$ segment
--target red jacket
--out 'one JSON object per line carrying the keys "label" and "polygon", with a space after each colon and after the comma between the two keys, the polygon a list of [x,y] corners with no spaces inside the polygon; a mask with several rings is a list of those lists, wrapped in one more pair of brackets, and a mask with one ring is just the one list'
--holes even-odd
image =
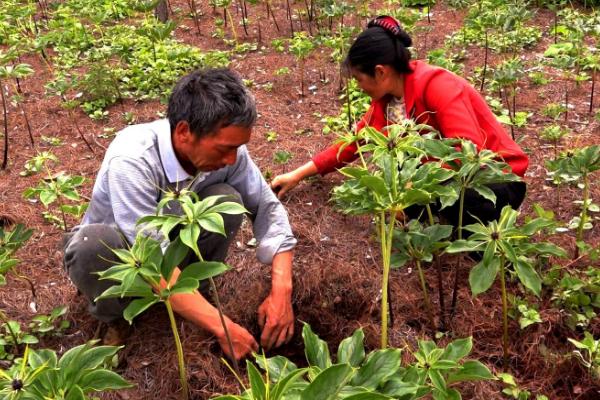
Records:
{"label": "red jacket", "polygon": [[[511,166],[513,173],[523,176],[528,166],[528,157],[503,128],[479,93],[464,79],[442,68],[431,66],[421,61],[411,61],[412,73],[406,74],[404,80],[404,97],[407,116],[414,119],[419,123],[429,124],[447,138],[461,138],[470,140],[480,149],[488,149],[497,153]],[[357,146],[353,143],[339,153],[340,144],[335,144],[314,156],[313,160],[319,173],[323,175],[341,167],[357,158]],[[367,125],[380,131],[389,124],[385,117],[388,97],[372,102],[370,108],[357,125],[357,132]]]}

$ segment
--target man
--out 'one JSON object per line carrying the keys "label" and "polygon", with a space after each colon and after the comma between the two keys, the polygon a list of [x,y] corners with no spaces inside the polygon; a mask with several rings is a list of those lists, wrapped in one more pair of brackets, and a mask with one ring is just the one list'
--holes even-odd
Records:
{"label": "man", "polygon": [[[95,183],[90,204],[81,224],[65,240],[65,266],[71,280],[88,299],[90,311],[99,320],[110,323],[121,318],[127,303],[120,299],[93,300],[113,283],[98,280],[96,272],[109,268],[114,257],[109,249],[132,245],[137,232],[136,221],[143,216],[153,214],[164,192],[188,187],[202,198],[212,195],[226,195],[228,201],[238,201],[246,207],[253,221],[254,234],[258,241],[257,256],[262,263],[272,263],[272,290],[259,308],[259,323],[262,327],[261,344],[266,348],[277,347],[291,339],[294,331],[294,318],[291,303],[292,279],[292,250],[296,242],[291,230],[285,210],[272,192],[248,154],[245,144],[250,140],[252,127],[256,120],[256,109],[254,100],[237,75],[225,68],[194,72],[182,78],[175,86],[169,100],[167,119],[129,127],[120,132],[108,148]],[[227,327],[233,343],[234,354],[230,354],[225,335],[217,311],[199,291],[192,294],[176,294],[171,297],[173,309],[186,319],[214,334],[226,355],[239,359],[258,349],[258,344],[246,329],[226,318]],[[224,261],[228,247],[241,223],[241,216],[224,215],[226,237],[206,232],[199,238],[199,247],[205,260]],[[174,274],[175,280],[179,273],[178,269]]]}

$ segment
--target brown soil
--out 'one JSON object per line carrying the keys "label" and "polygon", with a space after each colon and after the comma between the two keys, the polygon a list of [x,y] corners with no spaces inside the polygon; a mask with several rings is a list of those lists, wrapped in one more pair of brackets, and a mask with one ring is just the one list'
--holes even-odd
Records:
{"label": "brown soil", "polygon": [[[44,340],[43,345],[63,350],[93,338],[98,323],[87,314],[85,301],[78,295],[62,270],[61,231],[42,220],[42,205],[22,199],[23,190],[37,184],[39,176],[19,177],[23,164],[39,150],[52,150],[61,160],[56,169],[90,178],[82,192],[88,198],[104,151],[111,139],[98,138],[105,127],[124,128],[120,104],[111,108],[109,119],[95,123],[77,109],[73,121],[54,97],[44,96],[44,85],[53,75],[35,55],[22,58],[34,67],[37,75],[22,82],[26,108],[31,117],[37,148],[31,147],[23,119],[14,107],[9,109],[10,145],[10,168],[0,173],[0,223],[22,222],[36,231],[21,253],[20,273],[36,282],[38,312],[48,312],[57,305],[68,304],[71,327],[64,337]],[[377,348],[379,331],[380,263],[370,219],[341,216],[327,202],[329,192],[342,178],[333,174],[301,184],[284,202],[298,241],[294,265],[294,304],[297,322],[293,342],[267,355],[281,354],[296,360],[302,360],[301,321],[306,322],[333,347],[359,326],[365,329],[369,349]],[[337,114],[339,84],[337,66],[328,60],[327,54],[315,55],[307,62],[306,86],[317,85],[317,91],[301,98],[297,65],[291,55],[273,52],[269,47],[270,39],[289,36],[289,25],[285,19],[285,2],[274,2],[281,33],[266,19],[263,6],[249,6],[251,21],[260,21],[263,50],[233,57],[231,67],[253,81],[260,117],[249,149],[260,168],[276,174],[301,165],[335,138],[321,134],[321,123],[314,113]],[[572,349],[565,338],[576,336],[562,323],[563,315],[551,305],[547,294],[539,305],[544,322],[522,330],[511,320],[511,370],[522,387],[555,399],[600,399],[600,385],[591,381],[575,359],[568,357]],[[179,387],[176,357],[167,316],[160,306],[137,320],[121,356],[120,374],[136,384],[134,389],[102,396],[107,399],[176,399]],[[516,132],[532,159],[526,178],[530,188],[522,212],[531,216],[534,202],[554,210],[558,219],[568,220],[579,211],[572,201],[580,196],[577,188],[561,188],[559,201],[556,188],[546,182],[544,162],[552,156],[552,149],[540,141],[537,134],[549,121],[539,111],[545,104],[562,100],[564,84],[556,80],[541,89],[525,82],[519,93],[518,109],[535,113],[526,129]],[[248,225],[244,227],[228,260],[234,269],[218,282],[226,313],[259,337],[255,311],[270,289],[269,268],[256,262],[253,249],[244,245],[252,236]],[[459,293],[458,308],[442,344],[455,337],[474,336],[473,355],[498,373],[502,364],[500,288],[495,288],[473,299],[465,283]],[[191,393],[193,399],[204,399],[216,394],[237,391],[235,379],[220,360],[222,354],[215,341],[190,323],[178,321],[186,356]],[[391,273],[392,306],[395,320],[390,339],[392,346],[415,348],[417,339],[431,337],[415,268],[404,268]],[[562,143],[564,148],[598,143],[599,123],[586,113],[590,86],[589,82],[570,90],[572,109],[567,124],[575,133]],[[197,35],[185,1],[170,1],[182,19],[175,36],[202,49],[227,49],[222,40],[211,37],[216,14],[202,1],[201,35]],[[451,10],[440,1],[433,9],[432,28],[414,37],[419,55],[443,44],[445,35],[461,27],[464,12]],[[25,322],[33,316],[28,284],[11,276],[0,292],[0,307],[10,318]],[[464,399],[501,399],[501,385],[495,381],[462,385]],[[158,101],[136,102],[127,99],[122,106],[135,114],[138,122],[152,121],[164,107]],[[524,52],[525,59],[534,59],[551,41],[549,33],[550,13],[541,10],[534,21],[545,33],[541,44]],[[465,77],[482,62],[483,49],[470,48],[466,62]],[[293,160],[284,167],[273,163],[273,154],[280,149],[293,153]],[[437,305],[437,281],[432,267],[426,272],[435,309]],[[455,258],[443,257],[444,281],[449,282]],[[255,22],[246,37],[241,27],[236,27],[243,41],[256,41],[258,33]],[[64,145],[52,148],[39,140],[41,135],[59,137]],[[96,153],[92,154],[77,134],[75,121],[91,141]],[[569,235],[559,237],[559,243],[572,251],[575,239]],[[586,233],[589,242],[598,244],[600,227]],[[289,66],[293,74],[279,77],[272,73],[280,67]],[[269,130],[278,132],[277,142],[266,142],[265,135]],[[600,335],[600,325],[596,319],[589,329]],[[517,285],[510,284],[511,292],[521,293]],[[587,266],[584,259],[570,268]],[[598,198],[600,190],[596,185],[592,197]],[[267,83],[273,83],[272,91],[264,90]],[[493,55],[492,65],[503,56]],[[445,286],[447,298],[450,286]]]}

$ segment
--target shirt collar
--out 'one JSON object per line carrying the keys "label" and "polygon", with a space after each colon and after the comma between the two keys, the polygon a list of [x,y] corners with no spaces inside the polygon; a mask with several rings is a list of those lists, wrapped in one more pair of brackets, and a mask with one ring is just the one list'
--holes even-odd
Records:
{"label": "shirt collar", "polygon": [[175,154],[172,142],[170,128],[168,121],[167,119],[160,121],[164,123],[158,131],[158,137],[159,151],[164,170],[169,183],[174,183],[190,179],[192,176],[186,172],[179,162]]}

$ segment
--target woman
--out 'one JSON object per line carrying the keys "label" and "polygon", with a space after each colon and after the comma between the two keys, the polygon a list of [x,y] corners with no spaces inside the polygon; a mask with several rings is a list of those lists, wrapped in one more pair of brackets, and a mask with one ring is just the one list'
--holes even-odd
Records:
{"label": "woman", "polygon": [[[512,172],[522,177],[528,167],[528,158],[502,127],[481,96],[467,81],[448,71],[419,61],[411,61],[409,49],[413,41],[395,19],[388,16],[380,16],[369,22],[367,29],[360,34],[351,47],[344,64],[358,84],[372,99],[371,107],[357,125],[357,131],[366,126],[373,127],[385,133],[385,126],[400,122],[405,118],[413,118],[419,123],[431,125],[447,138],[461,138],[470,140],[480,149],[488,149],[497,153],[512,168]],[[306,164],[288,173],[275,177],[271,185],[280,198],[303,179],[316,174],[324,175],[341,167],[357,158],[355,145],[348,146],[340,152],[339,145],[333,145],[315,156]],[[508,204],[517,209],[525,197],[526,185],[522,181],[488,185],[497,195],[496,205],[470,190],[466,195],[465,202],[467,223],[471,222],[469,213],[485,221],[497,219],[503,206]],[[457,205],[440,212],[451,222],[456,224],[458,212]]]}

